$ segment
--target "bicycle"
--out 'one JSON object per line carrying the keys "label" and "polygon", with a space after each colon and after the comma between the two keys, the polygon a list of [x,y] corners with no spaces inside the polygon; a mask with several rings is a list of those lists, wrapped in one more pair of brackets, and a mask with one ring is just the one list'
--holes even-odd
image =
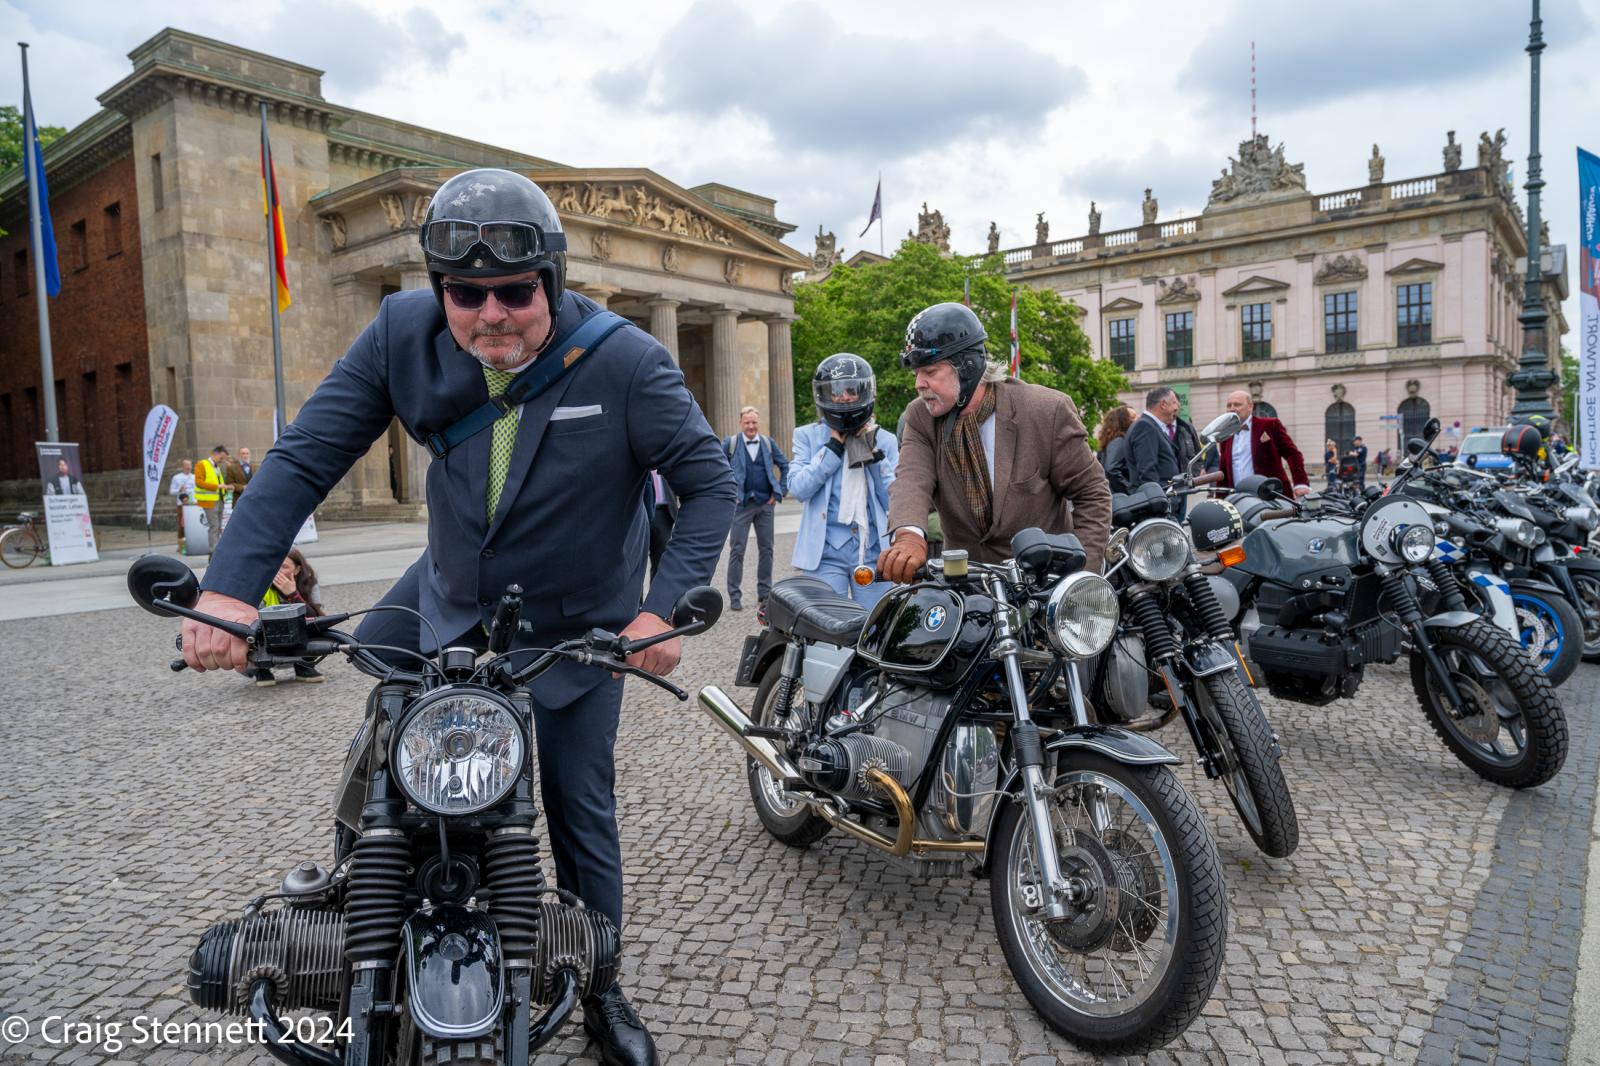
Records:
{"label": "bicycle", "polygon": [[48,559],[49,547],[38,526],[38,513],[24,512],[17,515],[17,524],[5,527],[0,533],[0,563],[11,569],[21,569],[31,565],[36,559],[44,558]]}

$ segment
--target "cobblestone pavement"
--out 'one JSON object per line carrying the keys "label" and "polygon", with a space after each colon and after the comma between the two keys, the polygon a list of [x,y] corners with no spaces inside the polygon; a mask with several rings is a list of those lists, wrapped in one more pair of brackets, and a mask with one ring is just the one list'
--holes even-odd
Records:
{"label": "cobblestone pavement", "polygon": [[[1503,1062],[1562,1053],[1573,972],[1597,741],[1595,707],[1600,670],[1586,665],[1564,689],[1574,749],[1561,781],[1523,796],[1486,784],[1455,761],[1429,731],[1401,667],[1373,669],[1356,699],[1320,709],[1269,703],[1301,819],[1301,849],[1287,860],[1266,860],[1251,845],[1221,791],[1186,764],[1181,776],[1208,810],[1225,864],[1233,918],[1225,969],[1211,1003],[1178,1045],[1149,1059],[1158,1063],[1402,1062],[1492,1056],[1493,1042],[1451,1040],[1462,1009],[1485,1013]],[[330,661],[327,684],[256,690],[238,678],[169,673],[172,625],[132,609],[0,623],[0,667],[9,715],[0,791],[1,1014],[128,1022],[141,1013],[176,1021],[209,1020],[183,998],[186,959],[201,931],[272,887],[288,864],[330,854],[327,808],[335,772],[365,702],[366,678]],[[1092,1062],[1043,1027],[1014,986],[992,932],[985,884],[961,873],[928,876],[833,834],[807,851],[789,850],[764,835],[749,806],[740,756],[696,707],[631,683],[618,746],[618,789],[628,896],[626,983],[669,1061],[775,1063]],[[0,1057],[35,1062],[268,1063],[260,1051],[205,1044],[157,1047],[47,1046],[36,1034]],[[729,684],[737,648],[756,623],[749,608],[689,645],[680,684]],[[385,585],[368,582],[329,590],[336,610],[368,605]],[[563,1062],[592,1053],[576,1026],[539,1061]],[[1157,737],[1188,761],[1188,738],[1171,726]]]}

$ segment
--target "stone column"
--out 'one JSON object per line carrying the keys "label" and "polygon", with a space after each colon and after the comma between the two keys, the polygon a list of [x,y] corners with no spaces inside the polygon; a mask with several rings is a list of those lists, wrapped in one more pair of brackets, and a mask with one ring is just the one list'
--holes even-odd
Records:
{"label": "stone column", "polygon": [[679,359],[677,309],[680,301],[666,298],[659,298],[648,301],[647,305],[650,311],[649,333],[667,349],[676,363]]}
{"label": "stone column", "polygon": [[[397,456],[397,465],[407,499],[414,504],[424,503],[426,495],[426,475],[432,460],[431,454],[405,434],[401,434],[404,446],[404,455]],[[408,266],[402,268],[400,276],[402,290],[408,290],[431,287],[428,271],[421,266]],[[387,472],[385,472],[385,489],[387,492]]]}
{"label": "stone column", "polygon": [[740,308],[728,306],[717,306],[710,309],[712,320],[712,344],[707,363],[707,415],[713,429],[719,436],[725,437],[737,431],[739,425],[740,395],[738,373],[737,330]]}
{"label": "stone column", "polygon": [[618,295],[621,291],[619,287],[595,283],[581,285],[579,290],[582,294],[595,302],[603,309],[608,308],[608,300]]}
{"label": "stone column", "polygon": [[766,319],[768,334],[768,420],[771,434],[785,453],[791,448],[796,415],[796,402],[793,385],[791,330],[792,316],[780,315]]}

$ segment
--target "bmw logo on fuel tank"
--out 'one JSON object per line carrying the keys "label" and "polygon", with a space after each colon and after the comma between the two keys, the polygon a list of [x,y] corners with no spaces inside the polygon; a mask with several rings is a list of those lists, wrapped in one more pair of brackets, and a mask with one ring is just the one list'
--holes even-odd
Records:
{"label": "bmw logo on fuel tank", "polygon": [[946,618],[946,608],[941,605],[935,605],[929,609],[925,621],[925,627],[931,631],[936,631],[943,625]]}

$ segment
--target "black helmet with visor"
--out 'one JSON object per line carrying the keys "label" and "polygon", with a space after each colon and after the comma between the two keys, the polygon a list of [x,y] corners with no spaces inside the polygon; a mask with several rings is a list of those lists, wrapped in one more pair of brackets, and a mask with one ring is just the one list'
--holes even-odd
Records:
{"label": "black helmet with visor", "polygon": [[871,421],[875,404],[875,377],[871,366],[860,356],[850,353],[836,353],[820,362],[812,378],[812,393],[819,417],[827,426],[846,435],[853,433]]}
{"label": "black helmet with visor", "polygon": [[557,211],[545,193],[529,178],[504,169],[484,168],[461,172],[443,183],[432,197],[419,237],[436,296],[443,302],[442,276],[485,278],[537,271],[553,317],[559,312],[564,290],[567,243]]}
{"label": "black helmet with visor", "polygon": [[970,402],[988,364],[985,346],[987,334],[976,314],[965,304],[946,302],[933,305],[918,313],[908,325],[901,360],[903,367],[914,370],[942,361],[950,361],[958,374],[959,392],[953,411],[960,412]]}

